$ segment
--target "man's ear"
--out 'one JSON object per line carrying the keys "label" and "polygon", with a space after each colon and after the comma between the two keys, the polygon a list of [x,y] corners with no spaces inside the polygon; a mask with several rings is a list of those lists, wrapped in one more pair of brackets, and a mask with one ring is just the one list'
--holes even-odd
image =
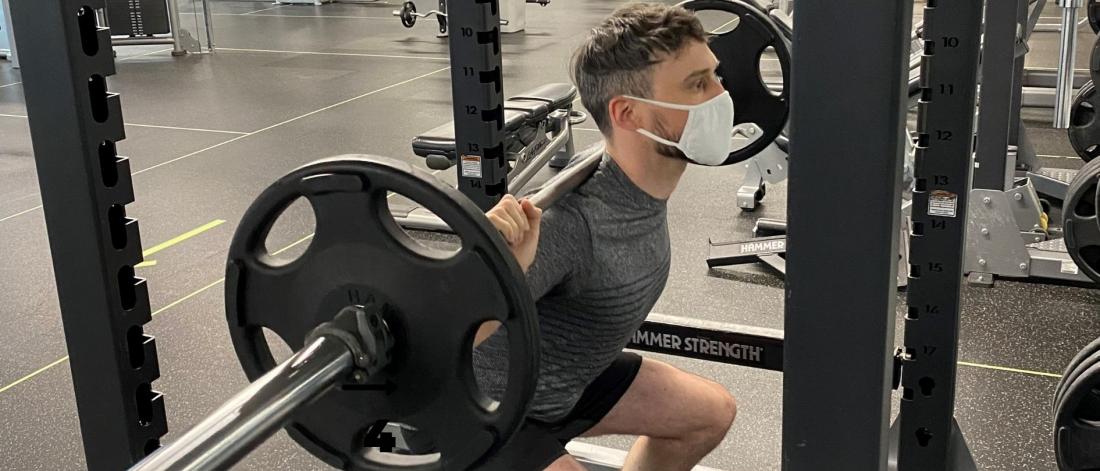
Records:
{"label": "man's ear", "polygon": [[634,131],[643,125],[639,120],[637,102],[620,96],[611,99],[608,103],[608,111],[610,120],[614,127],[623,129],[629,131]]}

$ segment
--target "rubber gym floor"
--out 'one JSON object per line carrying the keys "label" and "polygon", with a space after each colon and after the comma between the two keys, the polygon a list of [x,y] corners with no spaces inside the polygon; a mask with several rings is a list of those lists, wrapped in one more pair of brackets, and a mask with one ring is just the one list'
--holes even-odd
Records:
{"label": "rubber gym floor", "polygon": [[[215,1],[216,53],[174,58],[161,46],[118,48],[118,74],[110,79],[110,90],[121,93],[128,138],[118,146],[132,161],[136,202],[128,206],[128,215],[138,218],[148,263],[138,274],[147,278],[155,317],[146,331],[156,336],[162,377],[153,386],[164,393],[171,441],[246,384],[225,329],[222,279],[228,242],[243,211],[264,187],[286,172],[313,159],[347,153],[372,153],[420,163],[408,147],[411,137],[450,120],[451,100],[446,42],[434,36],[434,21],[406,30],[390,14],[394,3],[286,6],[244,1]],[[0,306],[0,470],[83,469],[83,453],[18,69],[0,61]],[[956,414],[981,469],[1054,470],[1049,403],[1059,374],[1071,355],[1100,332],[1100,292],[1091,289],[1002,281],[992,288],[964,287]],[[785,217],[784,185],[774,186],[758,212],[744,215],[735,207],[734,192],[743,169],[691,167],[668,207],[674,255],[672,275],[655,312],[782,329],[784,284],[769,272],[748,268],[707,271],[707,238],[746,237],[756,217]],[[724,384],[739,398],[739,417],[724,443],[703,464],[733,470],[779,470],[781,374],[660,356],[662,360]],[[554,81],[566,83],[568,56],[587,30],[623,2],[608,0],[576,0],[529,7],[527,32],[504,37],[505,95]],[[326,469],[281,432],[242,462],[238,469]],[[1049,167],[1080,167],[1062,132],[1049,129],[1050,110],[1026,110],[1031,137]],[[297,206],[278,228],[272,248],[290,245],[310,233],[310,215]],[[1055,66],[1057,33],[1035,33],[1029,66]],[[579,150],[600,138],[589,121],[575,130]],[[1083,27],[1078,64],[1086,64],[1093,38]],[[631,442],[625,436],[594,439],[593,443],[626,449]],[[861,227],[835,227],[836,238]],[[836,211],[859,211],[858,200]],[[1058,12],[1051,5],[1046,22],[1053,23]],[[822,315],[844,306],[822,306]]]}

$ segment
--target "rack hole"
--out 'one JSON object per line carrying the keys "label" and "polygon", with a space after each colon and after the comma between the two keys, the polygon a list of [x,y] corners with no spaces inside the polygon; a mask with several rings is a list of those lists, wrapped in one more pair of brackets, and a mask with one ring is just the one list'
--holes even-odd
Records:
{"label": "rack hole", "polygon": [[92,116],[95,121],[99,123],[105,122],[109,116],[106,81],[103,76],[96,74],[88,78],[88,86]]}
{"label": "rack hole", "polygon": [[141,327],[136,325],[129,328],[127,332],[127,342],[130,364],[132,368],[137,369],[143,366],[145,361],[145,351],[144,346],[145,340],[145,336]]}
{"label": "rack hole", "polygon": [[135,307],[137,298],[136,289],[136,281],[133,266],[123,266],[118,273],[118,279],[120,299],[122,308],[127,311],[131,310]]}
{"label": "rack hole", "polygon": [[918,441],[919,446],[923,447],[927,447],[933,436],[933,434],[926,428],[921,427],[916,432],[916,437]]}
{"label": "rack hole", "polygon": [[111,188],[115,186],[118,182],[117,153],[116,147],[114,143],[110,141],[103,141],[98,147],[98,152],[103,183],[106,187]]}
{"label": "rack hole", "polygon": [[126,214],[124,206],[115,204],[108,209],[108,220],[110,236],[113,247],[117,250],[123,249],[127,245],[126,224]]}
{"label": "rack hole", "polygon": [[929,398],[932,394],[935,386],[935,380],[929,377],[924,377],[919,380],[919,386],[921,390],[922,395]]}
{"label": "rack hole", "polygon": [[76,13],[80,39],[83,52],[88,56],[93,56],[97,54],[99,50],[99,44],[97,32],[98,27],[95,10],[88,6],[81,6]]}
{"label": "rack hole", "polygon": [[136,401],[139,423],[142,427],[150,425],[153,419],[153,400],[155,396],[149,383],[139,385],[136,394]]}

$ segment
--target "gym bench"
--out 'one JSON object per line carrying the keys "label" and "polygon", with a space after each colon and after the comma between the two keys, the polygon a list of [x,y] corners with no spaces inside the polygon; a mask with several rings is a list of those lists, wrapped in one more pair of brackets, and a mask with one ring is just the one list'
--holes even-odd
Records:
{"label": "gym bench", "polygon": [[[577,90],[573,85],[565,83],[550,83],[504,100],[504,151],[510,167],[508,175],[508,194],[518,194],[545,167],[560,169],[566,166],[575,153],[571,126],[586,120],[586,114],[573,110],[572,105],[577,96]],[[455,130],[453,121],[416,136],[412,141],[413,153],[424,158],[428,167],[434,170],[446,170],[459,163],[455,140]],[[394,207],[395,218],[404,228],[449,232],[449,227],[428,211],[416,205],[404,211]]]}

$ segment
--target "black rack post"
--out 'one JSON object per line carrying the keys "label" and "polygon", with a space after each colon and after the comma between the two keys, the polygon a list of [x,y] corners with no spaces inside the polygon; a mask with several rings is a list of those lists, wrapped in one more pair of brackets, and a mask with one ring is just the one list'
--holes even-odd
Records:
{"label": "black rack post", "polygon": [[151,318],[146,281],[135,276],[133,267],[143,259],[137,221],[126,216],[125,206],[134,200],[129,161],[115,154],[115,143],[125,137],[119,97],[107,91],[106,77],[116,72],[109,30],[97,26],[97,11],[104,9],[104,0],[37,0],[12,2],[12,21],[21,50],[23,85],[64,329],[88,469],[117,471],[128,467],[158,447],[167,429],[162,396],[151,387],[160,374],[154,339],[143,333],[143,327]]}
{"label": "black rack post", "polygon": [[902,471],[952,470],[975,469],[975,464],[954,417],[954,407],[961,290],[967,221],[967,208],[974,148],[975,113],[983,5],[983,0],[940,0],[927,2],[924,12],[925,29],[921,76],[921,98],[918,104],[918,134],[910,243],[910,277],[904,342],[903,397],[895,432],[898,436],[898,469]]}
{"label": "black rack post", "polygon": [[508,169],[504,151],[502,130],[504,124],[501,40],[498,0],[451,0],[448,11],[453,105],[456,152],[458,156],[458,189],[486,211],[490,208],[508,191],[507,173]]}
{"label": "black rack post", "polygon": [[[789,176],[786,299],[782,457],[784,470],[881,470],[886,467],[894,334],[905,115],[912,2],[872,0],[799,0],[794,3],[793,61],[790,128],[792,155],[814,155],[814,159],[792,159]],[[830,227],[863,227],[841,239]],[[837,28],[837,18],[843,16],[844,28]]]}
{"label": "black rack post", "polygon": [[1022,83],[1027,46],[1024,38],[1028,19],[1028,0],[1002,0],[988,2],[984,15],[984,44],[981,54],[981,112],[978,123],[978,137],[976,149],[976,165],[973,172],[973,188],[1004,191],[1011,188],[1015,170],[1015,160],[1006,155],[1010,146],[1018,146],[1020,130],[1020,106],[1022,95]]}

